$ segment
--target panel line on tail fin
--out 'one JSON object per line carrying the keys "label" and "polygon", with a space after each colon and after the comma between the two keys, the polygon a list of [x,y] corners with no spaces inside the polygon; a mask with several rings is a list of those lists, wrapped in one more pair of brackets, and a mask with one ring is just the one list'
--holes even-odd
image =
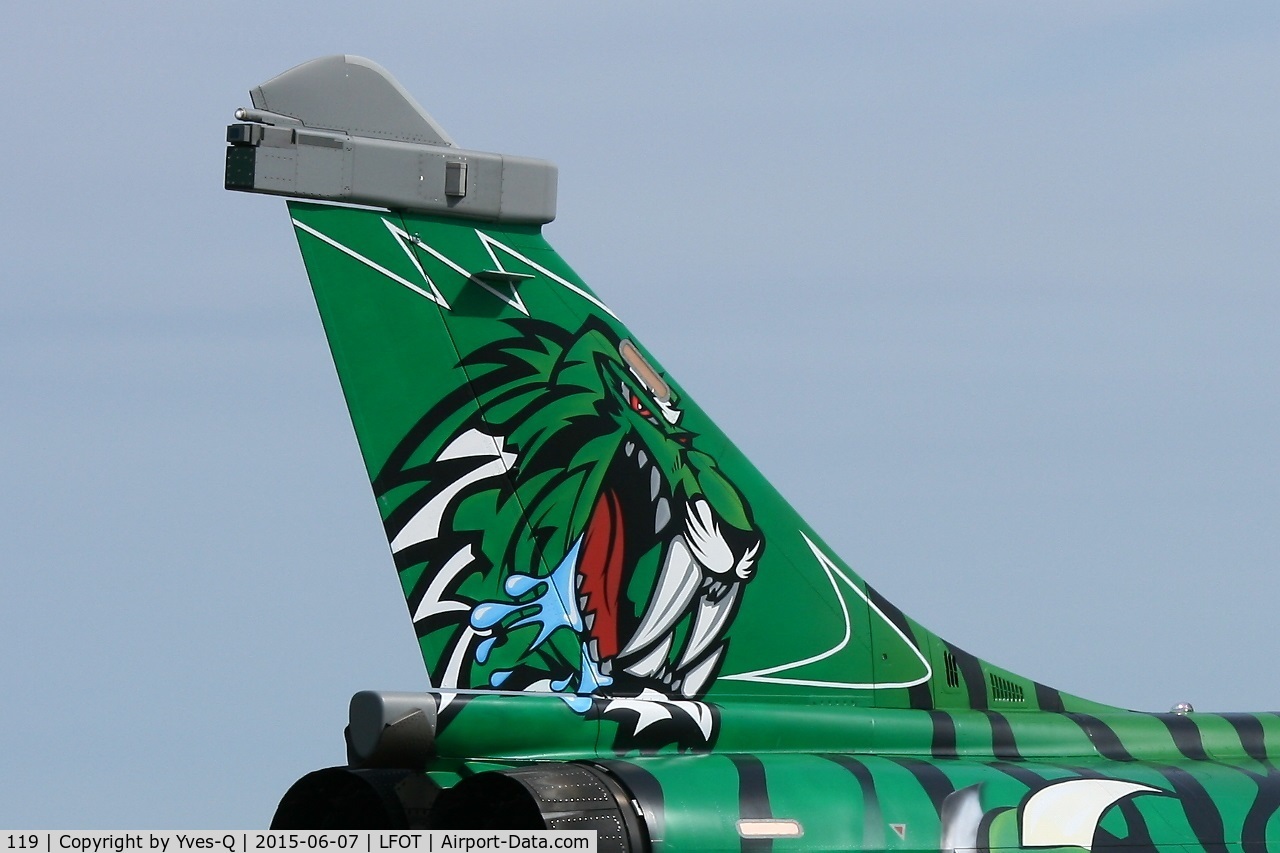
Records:
{"label": "panel line on tail fin", "polygon": [[383,217],[382,222],[391,233],[402,250],[411,263],[431,289],[432,293],[436,294],[438,304],[447,309],[452,309],[439,291],[434,282],[423,267],[418,257],[410,247],[410,243],[416,242],[416,238],[408,233],[405,229]]}
{"label": "panel line on tail fin", "polygon": [[[933,675],[931,665],[919,649],[870,599],[803,531],[799,531],[832,585],[845,625],[844,636],[832,647],[815,655],[798,660],[747,672],[734,674],[720,674],[719,679],[809,687],[820,687],[842,689],[865,689],[908,688],[927,682]],[[915,655],[924,667],[924,674],[914,680],[884,683],[853,683],[824,680],[778,677],[776,673],[792,671],[832,658],[849,645],[853,630],[849,607],[838,583],[837,578],[858,595],[875,615],[882,619]]]}

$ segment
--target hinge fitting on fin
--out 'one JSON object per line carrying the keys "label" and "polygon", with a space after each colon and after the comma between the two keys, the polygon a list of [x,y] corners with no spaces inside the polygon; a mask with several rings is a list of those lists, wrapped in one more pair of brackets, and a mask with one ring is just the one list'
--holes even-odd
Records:
{"label": "hinge fitting on fin", "polygon": [[471,273],[471,277],[486,284],[509,284],[513,286],[524,280],[535,278],[532,274],[521,273],[502,270],[482,270]]}

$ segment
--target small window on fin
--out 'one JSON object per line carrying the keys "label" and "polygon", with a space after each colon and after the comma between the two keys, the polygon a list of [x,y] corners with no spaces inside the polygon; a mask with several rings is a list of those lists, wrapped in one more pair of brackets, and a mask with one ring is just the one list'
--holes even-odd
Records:
{"label": "small window on fin", "polygon": [[624,361],[647,388],[658,400],[665,403],[670,399],[670,388],[643,356],[635,345],[629,340],[623,339],[619,345],[619,353]]}

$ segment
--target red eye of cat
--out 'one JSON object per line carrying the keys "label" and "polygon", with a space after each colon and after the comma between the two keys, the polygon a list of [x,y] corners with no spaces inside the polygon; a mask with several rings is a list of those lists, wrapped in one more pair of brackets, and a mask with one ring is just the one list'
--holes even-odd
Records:
{"label": "red eye of cat", "polygon": [[651,417],[652,415],[651,411],[644,406],[638,395],[633,392],[630,396],[630,404],[632,409],[643,417]]}

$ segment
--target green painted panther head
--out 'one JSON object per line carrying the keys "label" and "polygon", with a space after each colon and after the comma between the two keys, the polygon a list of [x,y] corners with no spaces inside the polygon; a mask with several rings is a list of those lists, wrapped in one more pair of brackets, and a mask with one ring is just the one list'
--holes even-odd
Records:
{"label": "green painted panther head", "polygon": [[[407,435],[374,482],[434,687],[559,692],[574,709],[624,721],[640,699],[666,700],[693,723],[666,734],[654,726],[657,739],[683,743],[709,742],[714,736],[712,716],[697,701],[719,672],[727,646],[725,637],[765,545],[742,495],[698,444],[698,436],[682,425],[681,401],[635,347],[594,317],[575,332],[537,319],[508,320],[511,335],[482,345],[460,358],[459,387],[440,389],[441,401]],[[651,727],[653,715],[633,714],[632,734]]]}

